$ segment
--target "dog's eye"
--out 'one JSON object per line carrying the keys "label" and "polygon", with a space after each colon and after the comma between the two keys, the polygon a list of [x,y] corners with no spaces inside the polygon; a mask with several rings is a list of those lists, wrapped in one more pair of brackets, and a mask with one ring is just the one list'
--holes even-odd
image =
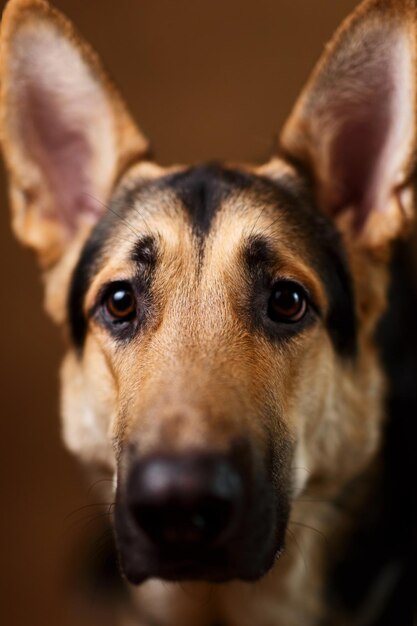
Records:
{"label": "dog's eye", "polygon": [[291,281],[279,281],[274,287],[268,303],[268,314],[271,319],[276,322],[287,323],[294,323],[300,321],[304,316],[307,310],[307,297],[305,292],[301,286]]}
{"label": "dog's eye", "polygon": [[136,300],[131,287],[126,284],[118,284],[111,287],[105,298],[105,307],[109,315],[116,321],[130,321],[136,316]]}

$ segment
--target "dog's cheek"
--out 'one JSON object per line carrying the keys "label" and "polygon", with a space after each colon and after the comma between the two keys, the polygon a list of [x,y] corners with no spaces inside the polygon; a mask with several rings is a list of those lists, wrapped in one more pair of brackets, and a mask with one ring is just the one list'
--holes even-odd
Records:
{"label": "dog's cheek", "polygon": [[91,225],[83,225],[72,241],[67,244],[67,248],[61,259],[54,265],[43,272],[43,281],[45,289],[44,304],[44,308],[51,318],[56,324],[61,325],[65,323],[68,313],[68,294],[74,270],[80,258],[83,247],[91,231]]}
{"label": "dog's cheek", "polygon": [[323,331],[319,333],[308,349],[300,363],[300,369],[297,373],[297,383],[294,393],[291,415],[291,421],[296,440],[292,470],[293,497],[297,497],[306,487],[311,479],[315,479],[315,474],[318,456],[323,453],[318,443],[322,429],[328,428],[327,422],[332,393],[332,382],[334,375],[334,360],[333,351],[329,340]]}
{"label": "dog's cheek", "polygon": [[312,482],[330,495],[336,492],[343,484],[361,471],[370,460],[377,449],[382,413],[377,400],[384,392],[384,379],[376,365],[369,359],[364,363],[343,361],[335,354],[330,343],[323,338],[313,358],[306,359],[302,382],[297,391],[296,413],[298,417],[298,431],[293,470],[294,495],[298,495]]}
{"label": "dog's cheek", "polygon": [[111,472],[115,470],[115,459],[110,432],[115,413],[116,397],[114,382],[103,357],[98,351],[86,352],[83,357],[79,357],[74,351],[70,351],[65,358],[61,370],[61,412],[63,423],[63,439],[69,450],[85,463],[109,468]]}

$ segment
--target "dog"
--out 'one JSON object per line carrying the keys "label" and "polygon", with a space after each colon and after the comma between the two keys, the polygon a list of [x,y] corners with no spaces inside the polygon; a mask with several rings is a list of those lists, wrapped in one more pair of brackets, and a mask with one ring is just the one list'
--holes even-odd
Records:
{"label": "dog", "polygon": [[412,232],[415,186],[417,9],[413,0],[365,0],[337,31],[296,104],[269,163],[253,166],[215,163],[161,168],[151,159],[148,141],[137,127],[94,52],[65,17],[44,0],[9,0],[1,25],[1,143],[9,179],[14,233],[37,254],[45,286],[45,306],[51,318],[65,330],[67,349],[61,372],[63,433],[66,446],[87,466],[104,468],[114,482],[114,529],[120,565],[131,598],[121,610],[119,623],[141,626],[278,626],[413,624],[417,521],[412,481],[416,399],[415,281],[404,238]]}

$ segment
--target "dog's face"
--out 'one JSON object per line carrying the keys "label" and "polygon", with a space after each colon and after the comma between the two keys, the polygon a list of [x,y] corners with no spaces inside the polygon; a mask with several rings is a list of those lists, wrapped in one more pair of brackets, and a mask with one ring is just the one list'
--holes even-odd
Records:
{"label": "dog's face", "polygon": [[283,549],[292,503],[306,487],[333,495],[370,460],[378,442],[383,384],[373,344],[374,328],[385,302],[387,244],[406,227],[412,202],[409,180],[414,139],[414,81],[415,27],[411,1],[367,1],[340,32],[285,127],[281,141],[281,155],[262,167],[204,166],[164,170],[146,160],[147,145],[88,47],[77,38],[69,24],[42,0],[11,0],[3,22],[2,85],[3,147],[10,172],[15,229],[19,237],[38,251],[45,274],[48,310],[66,329],[70,347],[62,368],[64,434],[67,445],[85,461],[105,467],[117,477],[115,521],[122,566],[132,583],[155,577],[168,579],[255,580],[266,572]]}
{"label": "dog's face", "polygon": [[[355,304],[346,259],[335,230],[309,203],[288,166],[275,181],[260,174],[207,165],[141,180],[139,167],[120,188],[107,214],[93,232],[76,266],[69,293],[69,321],[75,350],[69,358],[70,370],[64,373],[65,396],[71,406],[78,394],[74,388],[86,367],[92,374],[88,392],[98,399],[105,395],[103,414],[104,440],[113,439],[117,451],[118,487],[116,518],[123,560],[132,579],[155,575],[171,577],[257,578],[269,567],[282,546],[291,499],[301,487],[296,478],[298,462],[301,479],[305,479],[304,457],[295,460],[297,445],[302,445],[314,423],[325,421],[326,401],[337,371],[336,361],[349,363],[356,355]],[[76,412],[72,405],[66,412],[70,430],[87,409],[96,414],[81,395]]]}

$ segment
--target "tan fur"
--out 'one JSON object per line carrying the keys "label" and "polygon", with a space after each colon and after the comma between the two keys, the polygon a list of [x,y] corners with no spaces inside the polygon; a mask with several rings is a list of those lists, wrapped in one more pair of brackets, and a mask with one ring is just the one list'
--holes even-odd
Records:
{"label": "tan fur", "polygon": [[[141,203],[128,226],[120,219],[85,298],[84,309],[87,315],[106,281],[128,279],[136,269],[126,260],[136,234],[157,233],[162,255],[155,276],[157,315],[149,331],[133,341],[127,350],[118,351],[102,326],[91,319],[82,359],[70,345],[61,370],[63,429],[66,446],[85,462],[102,467],[112,476],[125,445],[139,441],[142,453],[196,449],[226,450],[233,437],[245,434],[262,454],[270,439],[295,446],[291,478],[294,497],[285,553],[269,574],[254,585],[235,582],[213,587],[203,582],[181,586],[152,581],[132,591],[134,607],[129,623],[147,626],[155,622],[164,626],[211,626],[212,620],[230,626],[314,626],[326,615],[323,593],[330,552],[336,548],[345,521],[330,502],[352,480],[371,466],[380,443],[385,385],[373,339],[374,329],[385,307],[390,241],[406,228],[412,198],[407,187],[414,138],[410,136],[400,160],[401,170],[389,208],[373,215],[359,238],[353,232],[348,211],[336,218],[344,240],[355,285],[359,331],[358,361],[354,365],[337,357],[323,325],[317,324],[279,350],[264,338],[248,333],[238,304],[246,282],[241,267],[244,238],[268,231],[281,261],[275,274],[306,284],[325,313],[329,307],[324,286],[286,220],[250,194],[235,195],[224,202],[215,219],[201,259],[196,236],[177,197],[162,189]],[[102,204],[142,180],[155,180],[179,168],[164,169],[143,160],[147,145],[89,47],[80,39],[66,19],[43,0],[10,0],[3,18],[1,40],[1,141],[10,178],[14,228],[19,239],[37,251],[44,269],[47,311],[67,331],[66,300],[71,274],[93,224],[86,220],[71,237],[51,213],[49,190],[43,188],[42,173],[25,151],[15,123],[12,62],[16,38],[37,27],[55,28],[81,58],[99,91],[113,144],[105,181],[97,179],[97,195]],[[301,161],[316,174],[319,204],[327,205],[322,190],[328,184],[329,168],[318,148],[316,125],[324,115],[323,92],[342,44],[353,33],[359,39],[364,31],[393,20],[410,44],[413,60],[415,53],[415,13],[411,0],[366,0],[342,27],[319,65],[284,130],[280,151],[291,159],[274,158],[261,168],[242,168],[275,180],[300,178],[292,163]],[[271,420],[270,405],[283,419]],[[331,141],[332,123],[321,142]],[[413,76],[411,94],[415,100],[415,81]]]}
{"label": "tan fur", "polygon": [[[13,227],[20,240],[38,252],[42,266],[48,268],[57,261],[68,244],[68,237],[56,220],[40,218],[38,210],[41,203],[43,213],[50,214],[49,191],[45,189],[41,172],[34,161],[25,153],[21,138],[16,133],[16,117],[20,104],[16,98],[13,56],[18,55],[26,37],[37,36],[40,28],[69,42],[82,64],[89,68],[97,88],[102,94],[107,110],[94,112],[108,123],[109,140],[112,144],[112,151],[105,166],[102,159],[97,165],[92,164],[92,175],[97,178],[96,195],[104,203],[122,172],[148,150],[148,144],[133,123],[121,98],[103,70],[96,54],[78,35],[70,22],[59,12],[43,0],[13,0],[7,4],[2,21],[1,39],[2,43],[0,63],[1,84],[0,109],[1,127],[1,141],[11,182],[10,195],[13,208]],[[91,106],[98,105],[92,101]]]}

